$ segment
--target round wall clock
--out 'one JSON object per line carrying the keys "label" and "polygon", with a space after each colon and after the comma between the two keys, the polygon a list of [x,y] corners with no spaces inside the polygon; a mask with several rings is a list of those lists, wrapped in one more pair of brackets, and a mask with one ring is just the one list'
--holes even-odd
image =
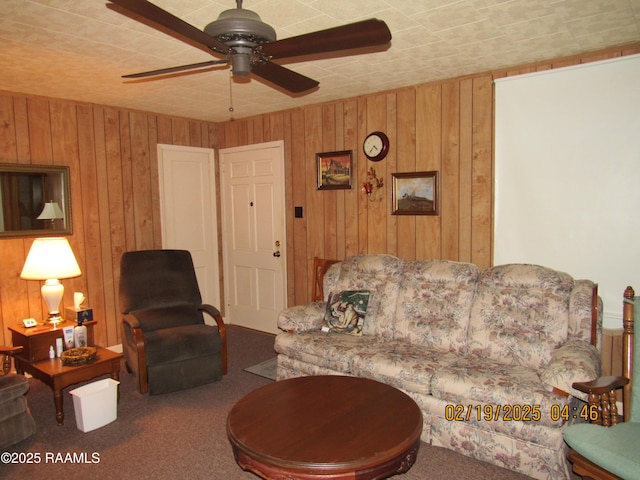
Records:
{"label": "round wall clock", "polygon": [[389,140],[386,134],[380,131],[376,131],[369,134],[365,139],[363,143],[363,149],[366,156],[369,160],[376,162],[385,158],[389,150]]}

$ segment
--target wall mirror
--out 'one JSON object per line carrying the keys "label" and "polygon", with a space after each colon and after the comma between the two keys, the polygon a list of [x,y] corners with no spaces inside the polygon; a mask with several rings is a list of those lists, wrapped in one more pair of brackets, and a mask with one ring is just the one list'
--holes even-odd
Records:
{"label": "wall mirror", "polygon": [[69,167],[63,166],[12,164],[0,164],[0,237],[67,235],[72,233],[71,209],[69,179]]}

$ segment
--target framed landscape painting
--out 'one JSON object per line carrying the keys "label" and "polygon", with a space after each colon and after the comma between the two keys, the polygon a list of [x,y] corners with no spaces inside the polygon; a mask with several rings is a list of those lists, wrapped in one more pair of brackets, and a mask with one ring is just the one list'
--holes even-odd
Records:
{"label": "framed landscape painting", "polygon": [[392,174],[392,215],[438,215],[438,171],[430,171],[428,172],[396,173]]}
{"label": "framed landscape painting", "polygon": [[343,151],[320,153],[316,154],[317,160],[317,190],[343,189],[350,189],[352,184],[352,150],[347,151]]}

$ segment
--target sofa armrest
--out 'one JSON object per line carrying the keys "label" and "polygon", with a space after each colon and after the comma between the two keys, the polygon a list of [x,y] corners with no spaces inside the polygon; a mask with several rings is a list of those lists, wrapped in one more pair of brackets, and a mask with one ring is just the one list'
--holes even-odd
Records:
{"label": "sofa armrest", "polygon": [[584,401],[587,401],[587,394],[572,387],[575,382],[583,382],[592,380],[598,377],[600,373],[600,356],[598,351],[594,346],[582,341],[576,340],[570,340],[555,351],[550,362],[544,367],[540,375],[542,381],[560,391],[571,395]]}
{"label": "sofa armrest", "polygon": [[287,308],[281,311],[278,317],[277,324],[278,328],[286,332],[297,333],[314,330],[320,330],[326,307],[326,302],[322,301],[318,301],[312,303],[294,306]]}

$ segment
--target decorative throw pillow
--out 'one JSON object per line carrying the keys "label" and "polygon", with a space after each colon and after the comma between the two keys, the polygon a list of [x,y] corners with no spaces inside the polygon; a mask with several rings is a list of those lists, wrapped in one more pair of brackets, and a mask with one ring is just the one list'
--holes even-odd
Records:
{"label": "decorative throw pillow", "polygon": [[364,324],[366,312],[370,296],[370,291],[366,290],[359,290],[357,291],[350,290],[333,293],[330,293],[328,300],[324,317],[322,324],[322,330],[361,336]]}

